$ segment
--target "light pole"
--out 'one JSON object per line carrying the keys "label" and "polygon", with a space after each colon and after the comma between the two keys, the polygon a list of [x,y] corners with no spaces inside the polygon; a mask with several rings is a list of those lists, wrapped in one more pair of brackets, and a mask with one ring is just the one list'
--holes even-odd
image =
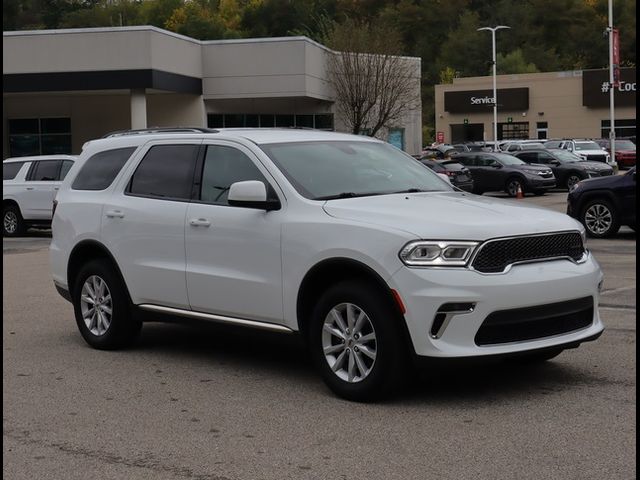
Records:
{"label": "light pole", "polygon": [[610,108],[610,129],[609,133],[610,143],[610,160],[615,166],[615,143],[616,139],[615,128],[615,90],[617,87],[617,80],[614,76],[614,70],[618,66],[613,64],[620,60],[614,58],[614,43],[616,35],[614,32],[613,23],[613,0],[608,0],[608,26],[607,30],[609,35],[609,86]]}
{"label": "light pole", "polygon": [[476,29],[480,31],[484,30],[491,31],[492,35],[492,53],[493,75],[493,129],[494,151],[498,151],[497,138],[497,81],[496,74],[497,76],[496,61],[496,31],[502,29],[508,29],[511,27],[500,25],[495,27],[484,27]]}

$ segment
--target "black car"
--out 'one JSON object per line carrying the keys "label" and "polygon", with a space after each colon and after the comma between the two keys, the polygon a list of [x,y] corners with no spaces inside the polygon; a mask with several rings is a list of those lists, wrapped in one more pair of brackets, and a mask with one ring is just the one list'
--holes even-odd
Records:
{"label": "black car", "polygon": [[527,150],[513,153],[513,155],[519,158],[529,164],[539,164],[547,166],[552,170],[556,178],[557,186],[566,188],[570,190],[577,182],[588,178],[613,175],[613,168],[605,163],[588,161],[584,160],[580,157],[572,153],[565,150],[553,149],[540,149],[536,150]]}
{"label": "black car", "polygon": [[617,233],[621,225],[626,225],[636,231],[636,168],[634,167],[625,174],[585,180],[575,185],[568,195],[567,214],[579,220],[585,227],[586,231],[589,236],[600,238],[611,236]]}
{"label": "black car", "polygon": [[474,182],[474,193],[481,194],[488,191],[504,191],[514,198],[520,188],[523,193],[530,192],[540,196],[556,185],[556,180],[550,168],[544,166],[530,165],[511,155],[503,153],[488,153],[469,152],[465,153],[459,153],[454,160],[470,169]]}
{"label": "black car", "polygon": [[424,159],[424,158],[419,161],[437,173],[443,174],[447,175],[452,185],[466,191],[473,192],[474,183],[470,171],[460,163],[452,160],[439,162],[429,159]]}

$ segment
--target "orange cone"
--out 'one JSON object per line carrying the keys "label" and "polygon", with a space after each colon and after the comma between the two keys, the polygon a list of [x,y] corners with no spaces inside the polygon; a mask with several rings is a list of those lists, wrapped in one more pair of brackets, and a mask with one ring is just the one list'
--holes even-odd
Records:
{"label": "orange cone", "polygon": [[524,198],[524,194],[522,190],[521,185],[518,185],[518,189],[516,195],[516,199],[522,199]]}

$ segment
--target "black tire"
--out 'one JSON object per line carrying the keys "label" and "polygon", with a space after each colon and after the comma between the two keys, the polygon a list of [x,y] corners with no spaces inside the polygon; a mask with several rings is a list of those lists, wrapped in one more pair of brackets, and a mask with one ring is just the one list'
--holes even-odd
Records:
{"label": "black tire", "polygon": [[[309,345],[313,360],[328,387],[337,395],[348,400],[362,402],[369,402],[389,396],[403,384],[409,363],[406,344],[403,339],[400,322],[404,320],[384,293],[375,285],[361,281],[343,281],[331,287],[320,297],[313,311],[309,329]],[[369,373],[361,380],[354,382],[345,381],[332,371],[323,349],[323,332],[325,320],[333,308],[347,302],[357,306],[368,316],[375,333],[376,356]]]}
{"label": "black tire", "polygon": [[[590,201],[585,205],[580,214],[580,222],[584,225],[588,236],[596,238],[605,238],[616,234],[620,228],[620,224],[617,211],[610,201],[603,199],[595,199]],[[593,223],[593,215],[601,211],[602,225],[601,227]]]}
{"label": "black tire", "polygon": [[525,184],[520,177],[510,177],[505,184],[505,192],[512,198],[517,196],[518,185],[519,186],[524,195],[525,191]]}
{"label": "black tire", "polygon": [[521,364],[535,364],[544,362],[552,359],[560,355],[565,349],[560,348],[555,349],[545,349],[544,351],[536,352],[531,353],[516,357],[516,361]]}
{"label": "black tire", "polygon": [[25,222],[17,205],[10,205],[3,208],[3,237],[14,237],[22,235],[26,230]]}
{"label": "black tire", "polygon": [[582,176],[574,172],[570,172],[567,176],[565,182],[565,186],[570,192],[573,185],[574,185],[578,182],[584,179],[583,178]]}
{"label": "black tire", "polygon": [[[107,259],[96,259],[88,262],[81,268],[75,280],[72,296],[76,321],[81,334],[87,343],[94,348],[104,350],[113,350],[128,346],[138,337],[142,323],[132,315],[131,301],[125,286],[119,274]],[[105,283],[111,298],[109,305],[111,309],[111,319],[108,327],[104,333],[96,334],[91,331],[85,322],[83,315],[81,301],[82,290],[85,283],[90,277],[97,277]]]}

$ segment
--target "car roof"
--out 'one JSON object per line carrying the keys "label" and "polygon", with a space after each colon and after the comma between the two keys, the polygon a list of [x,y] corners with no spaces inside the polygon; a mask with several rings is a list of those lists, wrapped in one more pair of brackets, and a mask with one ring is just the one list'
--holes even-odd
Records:
{"label": "car roof", "polygon": [[57,155],[44,155],[36,156],[14,157],[8,158],[2,161],[5,163],[10,163],[25,162],[47,160],[71,160],[73,161],[77,159],[77,156],[71,155],[55,154]]}

